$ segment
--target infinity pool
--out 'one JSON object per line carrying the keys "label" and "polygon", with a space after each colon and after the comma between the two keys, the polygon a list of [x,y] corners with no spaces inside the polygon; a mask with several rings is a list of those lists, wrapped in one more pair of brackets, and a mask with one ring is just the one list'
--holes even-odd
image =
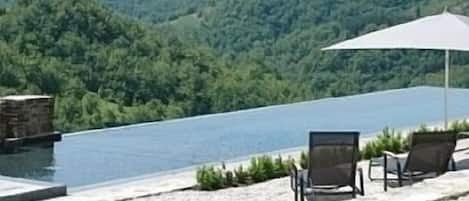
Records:
{"label": "infinity pool", "polygon": [[[177,169],[209,162],[220,161],[258,153],[267,152],[307,145],[307,130],[359,130],[363,137],[380,130],[386,126],[398,128],[414,126],[424,123],[439,122],[443,120],[443,89],[431,87],[417,87],[407,89],[386,91],[354,96],[326,99],[222,114],[212,115],[111,129],[70,134],[54,146],[44,146],[26,147],[22,153],[10,155],[0,155],[0,174],[17,177],[62,183],[72,187],[94,184],[108,181]],[[459,118],[469,116],[469,89],[450,89],[449,94],[449,113],[451,118]]]}

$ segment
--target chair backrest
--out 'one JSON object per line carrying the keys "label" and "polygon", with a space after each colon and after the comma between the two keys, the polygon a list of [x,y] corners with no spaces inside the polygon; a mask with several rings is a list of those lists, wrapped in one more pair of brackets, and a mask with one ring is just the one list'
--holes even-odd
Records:
{"label": "chair backrest", "polygon": [[309,161],[308,176],[314,186],[354,186],[355,182],[356,166],[359,159],[359,132],[320,132],[312,131],[310,133],[309,156]]}
{"label": "chair backrest", "polygon": [[411,137],[410,150],[404,169],[406,171],[426,173],[433,173],[442,174],[448,170],[448,165],[454,152],[456,146],[457,138],[457,133],[450,131],[443,131],[441,132],[421,132],[413,133]]}

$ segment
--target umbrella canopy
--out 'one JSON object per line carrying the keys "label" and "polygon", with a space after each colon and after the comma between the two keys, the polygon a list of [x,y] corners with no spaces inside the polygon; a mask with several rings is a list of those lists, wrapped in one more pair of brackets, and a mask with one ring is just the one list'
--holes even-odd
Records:
{"label": "umbrella canopy", "polygon": [[445,11],[441,14],[425,17],[403,24],[394,26],[370,33],[364,35],[353,39],[347,40],[321,50],[361,49],[420,49],[445,50],[446,54],[445,71],[445,82],[444,105],[445,128],[448,129],[448,124],[447,93],[449,85],[449,68],[450,50],[469,51],[469,17],[449,13]]}
{"label": "umbrella canopy", "polygon": [[391,27],[364,35],[356,38],[339,43],[323,49],[324,50],[355,49],[424,49],[447,50],[452,50],[469,51],[469,17],[452,14],[448,12],[444,12],[444,13],[437,15],[420,18],[414,21]]}

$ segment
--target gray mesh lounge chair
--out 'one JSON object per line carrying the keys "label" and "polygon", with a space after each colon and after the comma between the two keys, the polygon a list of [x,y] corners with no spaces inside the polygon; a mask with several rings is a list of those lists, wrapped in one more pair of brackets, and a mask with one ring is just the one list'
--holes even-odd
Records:
{"label": "gray mesh lounge chair", "polygon": [[[454,132],[444,131],[446,132],[425,132],[413,133],[411,139],[410,150],[402,168],[401,163],[401,159],[397,154],[387,151],[384,152],[384,190],[387,191],[388,181],[397,179],[388,179],[388,174],[393,174],[397,175],[398,186],[402,186],[403,179],[412,182],[418,179],[423,179],[440,175],[448,171],[448,165],[451,161],[452,168],[455,169],[455,165],[452,156],[456,146],[457,134]],[[388,166],[389,160],[390,159],[394,162],[396,167],[394,168]]]}
{"label": "gray mesh lounge chair", "polygon": [[[359,159],[359,132],[310,132],[309,157],[309,168],[305,171],[298,171],[296,167],[292,167],[292,175],[291,186],[295,193],[295,201],[299,195],[302,201],[305,195],[332,194],[351,194],[354,198],[358,192],[364,196],[363,179],[362,169],[358,169],[360,178],[360,189],[356,185],[357,162]],[[352,191],[342,191],[337,189],[348,186]]]}

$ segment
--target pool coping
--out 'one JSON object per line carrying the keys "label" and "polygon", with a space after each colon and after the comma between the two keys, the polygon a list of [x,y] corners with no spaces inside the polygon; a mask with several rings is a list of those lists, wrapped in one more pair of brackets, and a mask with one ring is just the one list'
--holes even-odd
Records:
{"label": "pool coping", "polygon": [[23,187],[25,189],[19,191],[14,192],[10,192],[6,191],[0,192],[0,200],[5,201],[31,201],[48,199],[67,195],[67,189],[66,185],[45,182],[12,177],[0,176],[0,183],[3,182],[14,183]]}
{"label": "pool coping", "polygon": [[[371,92],[360,94],[356,94],[347,96],[331,97],[326,97],[322,98],[296,102],[287,103],[274,105],[270,105],[258,107],[235,111],[217,113],[201,115],[191,116],[182,118],[172,119],[161,121],[147,122],[106,128],[93,129],[68,133],[63,134],[63,137],[71,137],[83,135],[96,134],[100,132],[126,129],[151,126],[163,124],[170,124],[174,123],[200,119],[217,117],[226,115],[231,114],[236,114],[248,112],[253,112],[285,107],[294,104],[307,104],[312,102],[319,103],[332,100],[340,100],[352,98],[357,97],[364,97],[379,94],[384,94],[393,93],[401,91],[411,90],[426,89],[435,89],[444,90],[443,87],[427,85],[422,85],[418,86],[404,88],[395,88],[378,91]],[[466,88],[450,87],[449,90],[469,90]]]}

